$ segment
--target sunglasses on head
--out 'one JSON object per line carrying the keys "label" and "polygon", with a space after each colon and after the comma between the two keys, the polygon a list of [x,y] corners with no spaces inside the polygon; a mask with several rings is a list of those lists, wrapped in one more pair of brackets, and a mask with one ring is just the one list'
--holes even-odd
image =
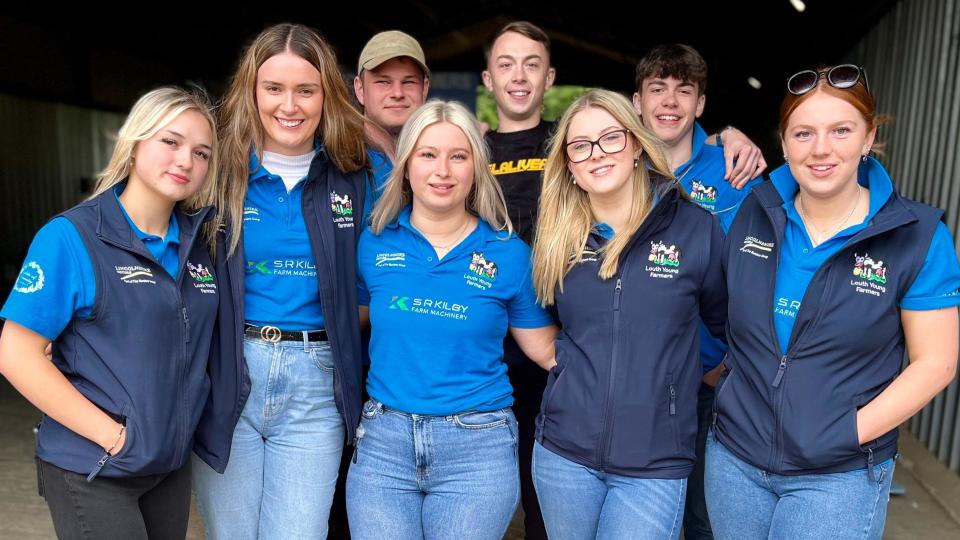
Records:
{"label": "sunglasses on head", "polygon": [[821,78],[825,78],[830,85],[839,89],[847,89],[853,87],[862,79],[865,88],[869,91],[865,68],[851,64],[842,64],[826,70],[817,71],[813,70],[803,70],[791,76],[787,82],[787,88],[790,93],[798,96],[809,92],[815,88]]}

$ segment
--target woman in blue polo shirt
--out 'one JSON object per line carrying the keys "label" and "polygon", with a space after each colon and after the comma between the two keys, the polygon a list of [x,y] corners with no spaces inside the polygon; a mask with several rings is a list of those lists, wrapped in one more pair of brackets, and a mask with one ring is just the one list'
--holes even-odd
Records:
{"label": "woman in blue polo shirt", "polygon": [[[801,72],[791,77],[780,114],[780,134],[787,164],[772,172],[771,181],[753,189],[729,232],[725,262],[730,295],[727,372],[718,387],[713,434],[707,449],[706,490],[713,531],[719,539],[776,537],[793,538],[881,538],[883,530],[900,425],[927,403],[950,382],[957,367],[960,272],[952,238],[941,220],[942,211],[900,197],[883,167],[868,155],[874,142],[878,118],[863,68],[851,64]],[[909,366],[900,373],[905,348],[909,353]]]}
{"label": "woman in blue polo shirt", "polygon": [[538,305],[531,285],[529,248],[513,234],[500,189],[487,167],[488,153],[473,116],[458,103],[431,101],[414,113],[399,135],[397,164],[372,215],[370,228],[362,235],[358,251],[358,268],[363,284],[361,303],[366,304],[372,329],[367,390],[371,398],[364,406],[357,447],[347,482],[347,504],[352,538],[358,539],[442,537],[464,539],[502,539],[518,501],[517,424],[511,411],[512,391],[503,360],[502,341],[508,329],[528,356],[546,369],[553,365],[552,341],[555,331],[550,318]]}
{"label": "woman in blue polo shirt", "polygon": [[223,475],[201,464],[194,468],[195,486],[208,538],[326,538],[329,512],[346,435],[352,436],[361,411],[361,352],[356,295],[355,247],[359,236],[367,167],[362,117],[352,106],[332,48],[315,30],[299,25],[279,24],[262,31],[242,54],[221,110],[223,190],[217,196],[230,232],[228,269],[236,281],[232,293],[243,308],[238,320],[241,353],[250,377],[250,395],[235,430],[230,463]]}
{"label": "woman in blue polo shirt", "polygon": [[556,341],[556,367],[551,370],[542,402],[533,457],[533,478],[550,539],[632,538],[677,538],[681,529],[687,477],[694,467],[697,426],[697,394],[701,377],[698,342],[700,318],[714,336],[721,337],[726,315],[726,294],[720,266],[722,235],[717,219],[689,200],[673,178],[657,139],[643,127],[626,98],[607,90],[594,90],[574,102],[560,121],[547,159],[534,254],[534,278],[538,297],[555,308],[561,328]]}
{"label": "woman in blue polo shirt", "polygon": [[[43,413],[37,444],[39,491],[47,499],[58,538],[184,538],[190,506],[190,453],[210,393],[208,363],[220,295],[209,249],[217,230],[205,205],[217,187],[215,175],[207,175],[216,146],[214,121],[202,97],[176,88],[161,88],[140,97],[120,130],[111,160],[99,177],[93,197],[49,221],[36,235],[24,265],[0,316],[6,320],[0,340],[0,372]],[[45,347],[52,342],[52,362],[44,356]]]}

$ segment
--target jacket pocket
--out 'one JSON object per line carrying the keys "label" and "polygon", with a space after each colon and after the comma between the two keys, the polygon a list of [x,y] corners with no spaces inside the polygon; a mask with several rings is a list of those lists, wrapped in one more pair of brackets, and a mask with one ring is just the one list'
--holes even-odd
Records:
{"label": "jacket pocket", "polygon": [[675,449],[680,450],[680,443],[679,428],[677,418],[677,386],[674,381],[673,374],[668,372],[667,399],[667,410],[671,427],[674,437]]}
{"label": "jacket pocket", "polygon": [[730,380],[733,376],[733,370],[728,366],[726,370],[721,375],[717,383],[714,401],[712,405],[713,424],[715,427],[720,408],[721,402],[721,398],[725,393],[731,381]]}

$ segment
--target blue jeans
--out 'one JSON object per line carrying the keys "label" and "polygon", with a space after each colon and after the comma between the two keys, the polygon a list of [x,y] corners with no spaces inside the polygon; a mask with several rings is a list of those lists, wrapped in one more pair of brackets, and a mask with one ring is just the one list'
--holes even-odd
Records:
{"label": "blue jeans", "polygon": [[720,540],[762,539],[856,539],[869,540],[882,538],[894,465],[893,458],[874,465],[875,480],[869,480],[866,468],[847,472],[788,476],[769,473],[742,461],[714,439],[711,433],[707,441],[705,484],[709,514],[715,537]]}
{"label": "blue jeans", "polygon": [[329,343],[285,341],[272,343],[256,338],[244,337],[244,354],[251,380],[251,392],[234,433],[230,458],[225,472],[222,476],[194,456],[194,486],[208,539],[327,538],[329,513],[345,438],[343,422],[334,400],[334,366]]}
{"label": "blue jeans", "polygon": [[548,535],[551,540],[623,539],[649,540],[675,539],[679,537],[686,493],[687,479],[658,479],[638,478],[601,472],[571,461],[545,448],[539,442],[534,445],[533,460],[533,477]]}
{"label": "blue jeans", "polygon": [[491,540],[502,538],[516,509],[519,497],[517,454],[517,423],[510,408],[487,412],[468,412],[444,417],[407,414],[386,408],[378,401],[372,399],[364,405],[361,423],[361,436],[347,479],[347,509],[352,540],[426,539]]}

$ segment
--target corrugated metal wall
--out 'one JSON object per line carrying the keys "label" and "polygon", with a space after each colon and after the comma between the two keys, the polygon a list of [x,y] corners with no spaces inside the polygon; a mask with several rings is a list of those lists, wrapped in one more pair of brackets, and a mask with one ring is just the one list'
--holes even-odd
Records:
{"label": "corrugated metal wall", "polygon": [[[853,59],[867,68],[871,87],[877,96],[879,110],[894,117],[893,123],[880,129],[878,140],[886,141],[886,155],[881,158],[901,192],[908,197],[945,209],[947,223],[956,238],[960,229],[960,115],[960,6],[957,0],[904,0],[878,24],[853,52]],[[909,429],[922,440],[933,453],[953,470],[960,473],[960,384],[956,380],[908,423]]]}
{"label": "corrugated metal wall", "polygon": [[27,246],[38,228],[53,215],[77,203],[83,196],[83,179],[93,180],[97,172],[105,165],[112,147],[112,139],[122,123],[123,115],[4,95],[0,95],[0,165],[0,229],[3,239],[0,243],[0,260],[7,262],[2,274],[9,284],[16,276]]}

